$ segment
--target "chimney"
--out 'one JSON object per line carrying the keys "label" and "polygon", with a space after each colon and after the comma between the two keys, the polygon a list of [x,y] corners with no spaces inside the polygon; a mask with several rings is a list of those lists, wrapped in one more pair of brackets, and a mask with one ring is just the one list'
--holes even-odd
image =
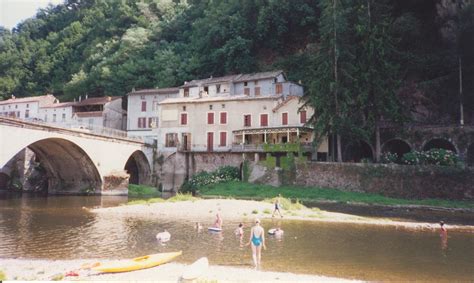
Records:
{"label": "chimney", "polygon": [[88,94],[86,92],[85,99],[88,99]]}
{"label": "chimney", "polygon": [[82,95],[80,95],[79,97],[79,101],[80,103],[82,99]]}

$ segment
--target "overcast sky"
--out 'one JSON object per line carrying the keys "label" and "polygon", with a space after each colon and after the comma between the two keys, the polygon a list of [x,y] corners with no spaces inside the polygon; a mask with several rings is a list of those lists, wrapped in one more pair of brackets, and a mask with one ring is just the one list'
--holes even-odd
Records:
{"label": "overcast sky", "polygon": [[0,0],[0,26],[3,26],[9,29],[11,29],[23,20],[32,17],[36,14],[37,9],[47,7],[48,3],[57,4],[63,3],[63,0]]}

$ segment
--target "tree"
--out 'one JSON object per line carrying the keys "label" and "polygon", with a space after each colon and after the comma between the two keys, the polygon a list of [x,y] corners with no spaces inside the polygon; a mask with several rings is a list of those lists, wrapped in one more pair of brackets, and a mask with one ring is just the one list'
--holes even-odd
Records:
{"label": "tree", "polygon": [[380,128],[382,121],[401,121],[401,108],[396,93],[399,86],[399,66],[397,63],[397,50],[395,44],[395,40],[391,28],[393,25],[392,18],[390,14],[390,7],[385,0],[360,0],[354,2],[356,6],[356,15],[355,30],[356,38],[354,44],[357,56],[355,78],[358,95],[358,103],[362,112],[364,124],[363,127],[375,137],[375,158],[376,162],[380,161],[381,150],[380,139]]}
{"label": "tree", "polygon": [[[350,1],[346,0],[321,0],[320,5],[321,15],[319,28],[320,32],[320,37],[319,48],[316,53],[314,59],[313,80],[310,84],[305,97],[307,104],[314,108],[314,113],[310,120],[314,127],[317,140],[330,136],[337,137],[332,139],[336,144],[332,146],[333,151],[337,146],[337,161],[342,163],[341,135],[350,135],[354,127],[354,123],[351,106],[353,106],[355,101],[350,89],[353,82],[353,75],[354,69],[351,42],[351,33],[348,20],[351,10]],[[334,160],[334,152],[330,155]]]}

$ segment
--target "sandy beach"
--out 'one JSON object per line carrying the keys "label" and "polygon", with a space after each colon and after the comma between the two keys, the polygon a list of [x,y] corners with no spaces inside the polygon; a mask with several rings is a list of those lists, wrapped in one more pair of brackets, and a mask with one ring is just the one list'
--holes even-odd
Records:
{"label": "sandy beach", "polygon": [[[129,281],[141,281],[148,280],[164,282],[182,282],[181,277],[186,267],[184,264],[170,263],[147,269],[131,272],[127,272],[111,274],[101,274],[85,269],[79,269],[82,265],[86,265],[97,261],[94,260],[63,260],[59,261],[39,260],[4,259],[0,261],[0,270],[3,270],[7,277],[7,280],[26,280],[26,281],[39,280],[44,281],[49,280],[86,281],[120,281],[124,280]],[[250,269],[211,265],[202,275],[197,282],[262,282],[267,281],[290,282],[299,282],[303,281],[312,282],[361,282],[337,278],[309,275],[275,272],[264,272]],[[69,271],[73,271],[79,276],[65,276]]]}
{"label": "sandy beach", "polygon": [[[117,207],[101,208],[92,209],[91,211],[105,217],[127,217],[148,218],[152,219],[161,218],[183,219],[184,221],[201,222],[205,221],[210,222],[214,219],[217,211],[225,220],[246,221],[258,218],[263,219],[268,218],[272,218],[273,204],[261,201],[238,200],[232,199],[199,199],[194,201],[188,201],[142,204],[121,206]],[[364,217],[341,213],[330,212],[317,209],[312,209],[303,207],[302,209],[288,211],[284,209],[282,211],[285,219],[327,222],[350,223],[369,225],[391,226],[403,229],[430,230],[440,229],[437,223],[399,221],[383,218],[378,218]],[[448,225],[448,229],[474,233],[474,226],[466,225]]]}

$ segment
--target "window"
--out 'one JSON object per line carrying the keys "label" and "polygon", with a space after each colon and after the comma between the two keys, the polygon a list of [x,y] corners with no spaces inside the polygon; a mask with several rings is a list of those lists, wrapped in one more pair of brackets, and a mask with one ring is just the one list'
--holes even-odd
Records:
{"label": "window", "polygon": [[187,113],[181,113],[181,117],[180,121],[181,125],[187,125]]}
{"label": "window", "polygon": [[152,118],[151,128],[157,128],[158,126],[158,121],[159,123],[158,118],[159,117],[152,117],[151,120]]}
{"label": "window", "polygon": [[251,115],[249,114],[245,115],[244,116],[244,126],[246,127],[250,127],[251,125]]}
{"label": "window", "polygon": [[281,83],[277,83],[276,86],[276,94],[281,94],[283,92],[283,88]]}
{"label": "window", "polygon": [[146,112],[146,101],[142,101],[141,106],[141,110],[142,112]]}
{"label": "window", "polygon": [[212,132],[208,132],[207,135],[207,151],[213,151],[213,145],[214,133]]}
{"label": "window", "polygon": [[148,128],[154,128],[154,118],[150,117],[148,119]]}
{"label": "window", "polygon": [[27,110],[29,109],[25,110],[25,118],[29,118],[29,110]]}
{"label": "window", "polygon": [[254,92],[255,90],[255,96],[260,96],[260,87],[255,87]]}
{"label": "window", "polygon": [[282,113],[282,125],[288,125],[288,113],[286,112],[284,113]]}
{"label": "window", "polygon": [[138,128],[146,128],[146,118],[144,117],[140,117],[142,118],[138,118]]}
{"label": "window", "polygon": [[306,111],[301,111],[300,114],[300,123],[304,124],[305,122],[306,124],[307,120]]}
{"label": "window", "polygon": [[184,95],[182,96],[186,97],[189,97],[189,88],[184,88]]}
{"label": "window", "polygon": [[260,117],[260,126],[264,127],[268,126],[268,114],[261,114]]}
{"label": "window", "polygon": [[216,86],[216,92],[219,93],[220,93],[221,86],[222,85],[218,84]]}
{"label": "window", "polygon": [[153,101],[152,104],[152,111],[157,111],[158,109],[158,101]]}
{"label": "window", "polygon": [[208,86],[205,86],[204,88],[204,92],[207,93],[209,92],[209,90]]}
{"label": "window", "polygon": [[62,115],[62,122],[65,122],[66,120],[66,115],[64,112]]}
{"label": "window", "polygon": [[26,108],[29,108],[29,104],[26,104]]}
{"label": "window", "polygon": [[244,88],[244,94],[248,96],[250,95],[250,88]]}
{"label": "window", "polygon": [[165,137],[165,147],[176,147],[177,145],[178,140],[177,139],[177,133],[167,133]]}
{"label": "window", "polygon": [[213,109],[213,105],[209,105],[209,110],[212,110]]}
{"label": "window", "polygon": [[248,84],[248,82],[244,82],[244,86],[247,86]]}
{"label": "window", "polygon": [[56,122],[56,114],[53,114],[53,118],[52,122]]}
{"label": "window", "polygon": [[219,146],[223,147],[227,146],[226,140],[227,134],[227,132],[220,132],[220,141]]}
{"label": "window", "polygon": [[183,106],[182,109],[184,111],[186,111],[186,106]]}
{"label": "window", "polygon": [[221,106],[224,110],[225,107],[225,104],[221,104]]}
{"label": "window", "polygon": [[227,112],[220,112],[220,124],[227,124]]}
{"label": "window", "polygon": [[18,105],[15,105],[15,109],[18,109]]}
{"label": "window", "polygon": [[214,112],[208,112],[207,115],[207,124],[214,124]]}

